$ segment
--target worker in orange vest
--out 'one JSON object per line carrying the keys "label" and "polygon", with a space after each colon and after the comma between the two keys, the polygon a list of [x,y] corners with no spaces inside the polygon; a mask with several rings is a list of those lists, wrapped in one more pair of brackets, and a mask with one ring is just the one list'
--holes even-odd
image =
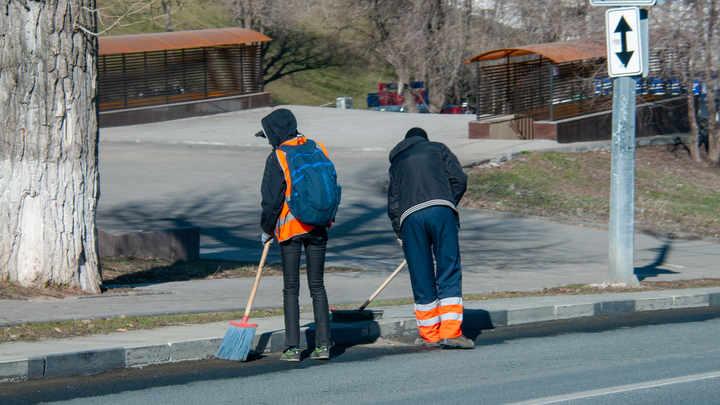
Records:
{"label": "worker in orange vest", "polygon": [[463,318],[462,281],[458,238],[459,220],[457,205],[467,189],[467,178],[456,156],[442,143],[429,141],[427,133],[422,128],[412,128],[406,134],[405,139],[393,148],[388,156],[390,160],[388,198],[388,214],[403,249],[408,265],[415,304],[415,313],[420,334],[415,343],[421,346],[470,349],[474,348],[474,342],[462,334],[461,326]]}
{"label": "worker in orange vest", "polygon": [[[263,230],[261,240],[263,244],[267,243],[274,237],[278,239],[283,271],[283,299],[286,349],[280,359],[284,361],[300,361],[299,291],[300,283],[299,267],[302,247],[304,246],[306,259],[308,284],[312,300],[315,324],[315,348],[309,357],[315,359],[328,359],[331,340],[328,301],[324,283],[324,267],[326,247],[328,238],[327,226],[316,226],[305,224],[293,216],[288,205],[292,192],[287,156],[279,147],[304,145],[308,142],[314,142],[297,132],[297,120],[291,111],[286,109],[277,109],[261,120],[263,130],[255,135],[267,138],[273,149],[266,161],[261,188],[262,200],[261,226]],[[327,156],[327,151],[321,143],[315,142],[322,152]]]}

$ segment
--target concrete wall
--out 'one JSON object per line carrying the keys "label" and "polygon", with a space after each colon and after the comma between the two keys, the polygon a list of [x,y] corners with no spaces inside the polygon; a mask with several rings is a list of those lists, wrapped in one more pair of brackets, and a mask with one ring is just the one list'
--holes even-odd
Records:
{"label": "concrete wall", "polygon": [[179,119],[184,118],[209,115],[255,108],[270,106],[270,93],[266,92],[206,100],[136,108],[101,112],[99,116],[99,124],[100,128],[141,124]]}
{"label": "concrete wall", "polygon": [[187,227],[183,228],[174,228],[154,231],[140,232],[121,235],[113,235],[98,229],[99,248],[101,257],[125,256],[163,258],[171,260],[191,260],[199,258],[199,249],[200,227]]}
{"label": "concrete wall", "polygon": [[[610,140],[612,132],[612,111],[607,111],[556,121],[535,121],[534,126],[534,139],[544,139],[555,140],[560,143],[585,142],[589,141]],[[689,132],[689,124],[687,118],[687,108],[684,96],[671,99],[638,105],[636,112],[636,138],[664,135],[680,134]],[[469,126],[469,139],[492,139],[490,128],[494,123],[490,121],[470,121]]]}

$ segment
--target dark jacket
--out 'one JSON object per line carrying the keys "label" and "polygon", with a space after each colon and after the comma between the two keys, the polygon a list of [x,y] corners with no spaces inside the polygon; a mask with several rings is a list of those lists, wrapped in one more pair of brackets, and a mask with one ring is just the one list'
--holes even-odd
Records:
{"label": "dark jacket", "polygon": [[266,161],[261,188],[262,202],[261,227],[266,234],[273,235],[284,201],[286,186],[284,174],[276,153],[276,148],[284,142],[297,136],[297,122],[292,112],[286,109],[277,109],[261,120],[263,131],[273,149]]}
{"label": "dark jacket", "polygon": [[406,216],[412,213],[431,206],[443,205],[451,207],[457,213],[456,207],[466,190],[467,184],[467,179],[457,158],[444,144],[430,141],[420,136],[411,136],[398,144],[390,153],[389,158],[391,165],[389,172],[390,182],[388,190],[388,215],[391,219],[393,227],[399,238],[402,224]]}

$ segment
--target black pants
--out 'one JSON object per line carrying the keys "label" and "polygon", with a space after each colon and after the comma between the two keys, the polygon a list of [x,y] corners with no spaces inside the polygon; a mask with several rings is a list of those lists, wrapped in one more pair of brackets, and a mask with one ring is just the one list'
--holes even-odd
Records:
{"label": "black pants", "polygon": [[331,345],[329,308],[327,296],[324,284],[324,265],[327,240],[327,229],[320,227],[316,227],[309,233],[296,236],[289,240],[280,243],[280,249],[283,272],[283,280],[284,284],[283,293],[285,332],[285,343],[287,347],[299,346],[300,317],[299,302],[300,275],[299,270],[302,245],[304,246],[307,266],[307,276],[310,294],[312,299],[315,324],[315,347]]}

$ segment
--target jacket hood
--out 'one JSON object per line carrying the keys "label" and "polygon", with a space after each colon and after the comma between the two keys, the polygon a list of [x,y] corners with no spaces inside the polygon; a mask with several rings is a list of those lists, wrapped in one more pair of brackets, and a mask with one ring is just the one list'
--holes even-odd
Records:
{"label": "jacket hood", "polygon": [[389,160],[391,164],[392,164],[399,154],[410,148],[418,143],[423,142],[429,142],[429,140],[423,137],[419,136],[412,136],[405,139],[396,145],[391,151],[389,155]]}
{"label": "jacket hood", "polygon": [[277,148],[281,144],[287,140],[294,137],[298,134],[297,129],[297,121],[294,115],[290,110],[284,109],[277,109],[262,119],[261,122],[264,134],[273,148]]}

